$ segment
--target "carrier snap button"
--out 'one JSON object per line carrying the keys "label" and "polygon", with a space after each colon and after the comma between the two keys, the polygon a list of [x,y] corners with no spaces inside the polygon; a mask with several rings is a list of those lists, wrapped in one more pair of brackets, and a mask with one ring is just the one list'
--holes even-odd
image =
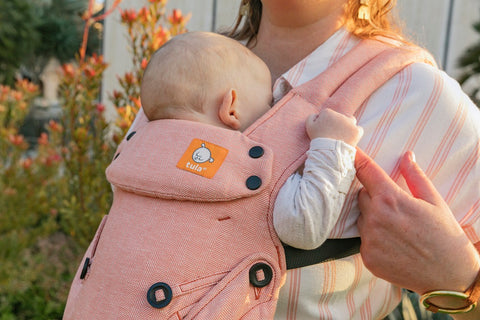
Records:
{"label": "carrier snap button", "polygon": [[80,279],[84,279],[87,273],[90,266],[90,258],[87,257],[85,260],[80,276]]}
{"label": "carrier snap button", "polygon": [[273,273],[272,269],[268,264],[264,263],[256,263],[250,268],[249,273],[249,279],[251,284],[255,287],[261,288],[267,286],[271,281],[273,277]]}
{"label": "carrier snap button", "polygon": [[127,142],[128,141],[133,137],[134,134],[135,136],[136,131],[132,131],[131,134],[130,132],[126,138]]}
{"label": "carrier snap button", "polygon": [[246,181],[246,185],[248,189],[252,190],[256,190],[257,189],[261,186],[262,182],[261,178],[257,176],[250,176]]}
{"label": "carrier snap button", "polygon": [[149,289],[147,293],[147,300],[151,306],[158,309],[166,307],[171,301],[173,296],[171,288],[167,283],[159,282],[152,285]]}
{"label": "carrier snap button", "polygon": [[249,151],[249,156],[254,159],[259,158],[264,155],[264,149],[262,147],[258,146],[253,146]]}

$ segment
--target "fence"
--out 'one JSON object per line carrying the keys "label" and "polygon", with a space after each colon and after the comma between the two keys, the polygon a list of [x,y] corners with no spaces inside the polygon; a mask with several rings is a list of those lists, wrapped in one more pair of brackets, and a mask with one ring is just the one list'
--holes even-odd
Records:
{"label": "fence", "polygon": [[[472,24],[480,19],[480,0],[398,0],[398,14],[405,23],[405,31],[415,40],[427,48],[435,57],[440,66],[453,77],[458,76],[457,60],[467,47],[479,40],[477,35],[472,28]],[[168,8],[178,8],[185,14],[192,13],[192,17],[188,25],[189,30],[196,30],[215,31],[219,28],[231,26],[236,16],[240,0],[169,0]],[[118,11],[108,18],[105,24],[104,52],[106,61],[110,64],[110,68],[106,70],[102,92],[104,99],[117,87],[116,74],[122,74],[129,69],[129,60],[125,42],[125,30],[120,24]],[[138,8],[146,4],[148,0],[122,0],[121,8]],[[114,0],[106,0],[106,4],[110,5]]]}

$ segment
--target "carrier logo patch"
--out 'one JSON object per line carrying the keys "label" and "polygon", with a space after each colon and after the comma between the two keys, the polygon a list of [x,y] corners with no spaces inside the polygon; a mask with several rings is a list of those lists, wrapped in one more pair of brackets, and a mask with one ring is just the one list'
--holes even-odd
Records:
{"label": "carrier logo patch", "polygon": [[177,164],[177,168],[188,171],[207,178],[213,178],[225,159],[228,153],[228,150],[220,146],[198,139],[193,139],[186,151]]}

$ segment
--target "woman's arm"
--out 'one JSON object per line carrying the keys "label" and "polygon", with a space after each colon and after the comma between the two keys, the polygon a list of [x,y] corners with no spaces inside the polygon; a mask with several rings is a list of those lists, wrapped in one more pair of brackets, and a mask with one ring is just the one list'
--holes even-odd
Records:
{"label": "woman's arm", "polygon": [[[358,223],[360,234],[362,239],[361,254],[366,267],[375,275],[399,286],[413,290],[420,294],[430,291],[443,289],[463,292],[473,283],[480,269],[480,256],[463,231],[443,199],[414,160],[412,153],[406,153],[402,158],[400,164],[401,173],[405,180],[412,195],[400,188],[376,163],[360,150],[357,150],[356,165],[357,177],[364,186],[359,195],[359,205],[361,213]],[[478,319],[480,307],[472,312],[455,316],[456,319]]]}

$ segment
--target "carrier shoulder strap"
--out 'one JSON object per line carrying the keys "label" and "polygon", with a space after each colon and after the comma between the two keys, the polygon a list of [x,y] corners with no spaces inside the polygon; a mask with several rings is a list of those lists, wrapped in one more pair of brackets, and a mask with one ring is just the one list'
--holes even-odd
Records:
{"label": "carrier shoulder strap", "polygon": [[409,46],[393,46],[389,43],[372,40],[363,40],[326,70],[313,79],[298,87],[293,90],[315,105],[321,105],[321,109],[330,108],[346,115],[353,115],[368,97],[387,81],[404,68],[415,62],[422,62],[436,66],[434,59],[429,53],[419,47]]}
{"label": "carrier shoulder strap", "polygon": [[[372,40],[363,40],[326,70],[313,79],[298,87],[291,90],[274,108],[281,108],[275,114],[270,124],[263,123],[259,126],[247,129],[245,134],[260,141],[270,141],[273,149],[277,148],[275,154],[282,154],[281,146],[288,146],[290,152],[294,152],[299,155],[293,162],[281,164],[284,168],[283,177],[278,180],[274,193],[280,188],[283,183],[306,159],[305,153],[308,149],[309,141],[305,134],[304,123],[294,123],[307,114],[318,111],[324,108],[329,108],[348,115],[354,115],[356,111],[372,93],[405,67],[416,62],[423,62],[435,65],[433,57],[425,51],[417,47],[397,46],[384,42]],[[317,249],[311,250],[301,250],[288,246],[284,246],[286,258],[286,269],[292,269],[315,264],[334,259],[338,259],[358,253],[360,248],[360,238],[351,238],[347,239],[329,239]],[[277,157],[276,161],[284,161]]]}

